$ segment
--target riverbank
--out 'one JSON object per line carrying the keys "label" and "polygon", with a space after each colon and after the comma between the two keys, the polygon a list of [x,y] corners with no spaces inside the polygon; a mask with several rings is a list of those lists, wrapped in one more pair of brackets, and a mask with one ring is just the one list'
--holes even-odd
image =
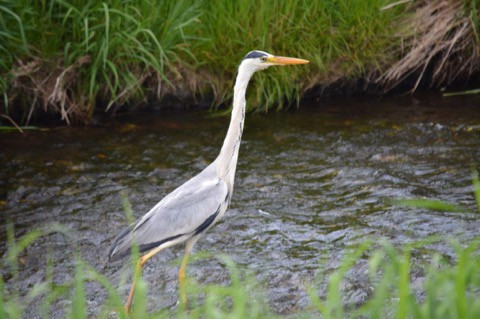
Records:
{"label": "riverbank", "polygon": [[260,49],[283,55],[297,56],[311,60],[311,64],[305,67],[274,70],[259,74],[249,92],[249,110],[263,111],[297,103],[302,96],[320,96],[326,92],[336,94],[371,92],[384,94],[401,87],[402,91],[412,92],[419,88],[443,89],[454,83],[467,84],[473,78],[477,84],[480,67],[479,38],[479,1],[392,1],[376,0],[366,1],[264,2],[239,1],[235,2],[184,0],[159,2],[148,0],[134,2],[58,1],[43,2],[24,0],[1,2],[3,31],[0,35],[0,75],[1,112],[22,124],[31,123],[47,115],[70,124],[85,124],[90,122],[94,112],[127,110],[169,98],[181,104],[191,104],[208,96],[214,107],[229,102],[237,64],[250,49]]}

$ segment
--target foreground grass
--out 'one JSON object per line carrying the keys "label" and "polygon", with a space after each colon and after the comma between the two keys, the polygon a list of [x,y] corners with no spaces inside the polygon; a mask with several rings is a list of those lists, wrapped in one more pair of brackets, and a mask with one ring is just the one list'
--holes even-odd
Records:
{"label": "foreground grass", "polygon": [[[476,240],[465,247],[454,242],[449,243],[456,255],[452,260],[428,249],[428,245],[435,243],[443,243],[443,240],[432,239],[397,248],[386,242],[379,244],[366,243],[350,248],[339,268],[328,275],[321,272],[316,281],[305,286],[311,302],[310,307],[288,316],[295,318],[309,318],[313,317],[332,318],[472,318],[480,318],[480,260],[479,256],[480,240]],[[0,300],[0,317],[16,319],[31,314],[25,311],[34,300],[42,300],[35,311],[45,318],[50,318],[50,305],[63,299],[65,318],[85,318],[93,316],[97,318],[110,318],[114,309],[118,309],[118,317],[128,318],[122,307],[123,299],[117,292],[115,285],[80,258],[76,259],[75,270],[70,281],[61,284],[53,283],[53,264],[49,262],[45,280],[35,284],[26,295],[20,295],[12,284],[21,274],[17,266],[17,260],[22,251],[36,239],[43,235],[43,231],[34,231],[16,240],[10,237],[10,243],[7,255],[8,271],[12,276],[7,285],[0,276],[0,284],[2,292]],[[143,280],[139,282],[131,318],[277,318],[281,316],[269,310],[268,302],[263,298],[259,288],[249,276],[240,272],[228,257],[220,257],[230,271],[230,284],[226,286],[212,284],[202,285],[191,283],[188,289],[192,308],[188,313],[180,306],[175,309],[166,309],[151,313],[147,302],[148,286]],[[365,303],[354,307],[344,305],[342,285],[349,273],[362,256],[368,256],[368,274],[372,291]],[[92,314],[88,308],[85,284],[93,282],[98,283],[107,294],[107,298],[101,302],[99,313]],[[412,283],[412,272],[424,274],[421,286]],[[417,264],[412,263],[412,256],[420,253],[424,262]],[[325,295],[318,295],[319,285],[328,282]]]}
{"label": "foreground grass", "polygon": [[[88,122],[95,109],[115,110],[120,107],[130,107],[169,95],[180,97],[205,95],[214,96],[216,106],[229,100],[236,67],[245,54],[254,48],[308,59],[313,62],[307,67],[283,69],[261,74],[256,79],[257,84],[251,90],[249,107],[258,111],[295,103],[306,89],[316,85],[326,87],[333,83],[339,85],[361,79],[391,88],[412,74],[420,73],[419,81],[428,67],[434,72],[432,85],[446,85],[464,70],[468,73],[477,71],[478,17],[480,2],[468,0],[445,1],[438,5],[430,1],[401,2],[392,6],[388,0],[257,1],[146,0],[136,1],[65,1],[3,0],[0,4],[0,76],[1,112],[27,123],[39,112],[51,112],[67,122]],[[449,21],[441,28],[435,27],[441,21]]]}
{"label": "foreground grass", "polygon": [[[347,249],[341,265],[331,273],[324,273],[320,264],[318,277],[303,287],[310,298],[310,305],[305,309],[289,314],[289,318],[374,318],[463,319],[480,318],[480,236],[470,243],[462,245],[452,240],[446,242],[444,238],[430,238],[396,247],[386,241],[378,243],[367,242]],[[70,232],[59,225],[43,230],[32,231],[18,239],[14,238],[13,227],[8,228],[8,242],[0,283],[0,318],[22,318],[33,315],[51,318],[51,305],[63,300],[65,318],[111,318],[114,312],[120,318],[129,318],[123,309],[123,298],[118,294],[117,283],[110,282],[108,278],[97,271],[80,257],[75,257],[75,267],[70,280],[59,284],[54,281],[54,267],[52,259],[48,259],[44,280],[33,285],[27,294],[21,295],[15,284],[22,274],[18,264],[23,252],[40,237],[52,232],[59,232],[68,237]],[[281,317],[270,310],[265,294],[250,274],[240,272],[230,258],[220,255],[219,260],[226,265],[230,273],[230,285],[188,283],[190,310],[186,313],[183,306],[151,312],[148,303],[148,286],[141,278],[137,286],[135,301],[130,318],[276,318]],[[369,294],[363,303],[353,305],[345,303],[344,287],[350,276],[362,275],[368,273]],[[465,208],[441,201],[425,199],[411,199],[399,202],[404,205],[441,211],[468,212]],[[105,292],[107,297],[103,300],[99,300],[100,306],[96,314],[88,306],[85,284],[97,283]],[[480,180],[476,170],[472,168],[473,193],[480,213]],[[445,256],[431,249],[432,244],[448,245],[454,253]],[[127,198],[123,197],[124,209],[128,219],[132,219],[131,208]],[[139,254],[134,249],[131,266],[133,270]],[[354,270],[359,263],[367,264],[364,270]]]}

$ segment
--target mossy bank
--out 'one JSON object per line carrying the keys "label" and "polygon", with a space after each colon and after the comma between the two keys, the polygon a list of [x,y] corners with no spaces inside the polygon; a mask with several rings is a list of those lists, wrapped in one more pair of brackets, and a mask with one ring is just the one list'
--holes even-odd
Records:
{"label": "mossy bank", "polygon": [[258,76],[249,96],[249,108],[259,111],[295,104],[304,95],[318,95],[326,90],[340,93],[370,91],[384,93],[401,86],[404,91],[413,91],[420,87],[444,88],[455,82],[466,83],[477,75],[480,69],[478,0],[412,1],[369,0],[365,1],[335,0],[311,1],[209,1],[189,0],[167,1],[153,0],[131,1],[62,1],[5,0],[0,3],[0,87],[2,116],[26,124],[47,115],[70,124],[89,123],[94,112],[100,110],[116,111],[120,108],[127,110],[154,101],[161,104],[167,96],[182,100],[209,99],[214,107],[230,101],[236,66],[244,55],[254,48],[278,54],[301,57],[313,62],[307,67],[266,72]]}

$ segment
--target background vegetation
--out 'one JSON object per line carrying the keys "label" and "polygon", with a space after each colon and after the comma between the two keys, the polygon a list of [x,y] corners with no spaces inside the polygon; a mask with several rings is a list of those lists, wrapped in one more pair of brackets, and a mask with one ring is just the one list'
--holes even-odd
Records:
{"label": "background vegetation", "polygon": [[280,101],[295,102],[307,90],[315,87],[317,92],[333,87],[340,92],[345,85],[362,91],[373,85],[387,91],[404,82],[414,91],[422,81],[433,87],[445,86],[457,79],[466,79],[479,70],[479,0],[423,1],[404,1],[372,0],[360,1],[338,0],[312,1],[250,1],[152,0],[130,1],[1,0],[0,5],[0,75],[1,112],[27,124],[35,115],[49,113],[69,123],[88,123],[95,109],[115,110],[121,107],[131,108],[143,103],[159,100],[168,95],[179,98],[207,96],[214,99],[214,106],[229,101],[236,67],[244,55],[252,49],[260,49],[283,55],[296,56],[312,60],[311,66],[283,69],[261,74],[250,93],[250,108],[260,111],[283,107]]}

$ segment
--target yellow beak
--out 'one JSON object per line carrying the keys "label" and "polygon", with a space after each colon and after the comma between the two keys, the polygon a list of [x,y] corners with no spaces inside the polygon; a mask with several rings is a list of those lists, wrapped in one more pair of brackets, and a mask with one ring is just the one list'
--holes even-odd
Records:
{"label": "yellow beak", "polygon": [[285,57],[278,56],[268,57],[268,62],[269,62],[273,63],[277,65],[289,65],[306,64],[310,62],[307,60],[297,58]]}

